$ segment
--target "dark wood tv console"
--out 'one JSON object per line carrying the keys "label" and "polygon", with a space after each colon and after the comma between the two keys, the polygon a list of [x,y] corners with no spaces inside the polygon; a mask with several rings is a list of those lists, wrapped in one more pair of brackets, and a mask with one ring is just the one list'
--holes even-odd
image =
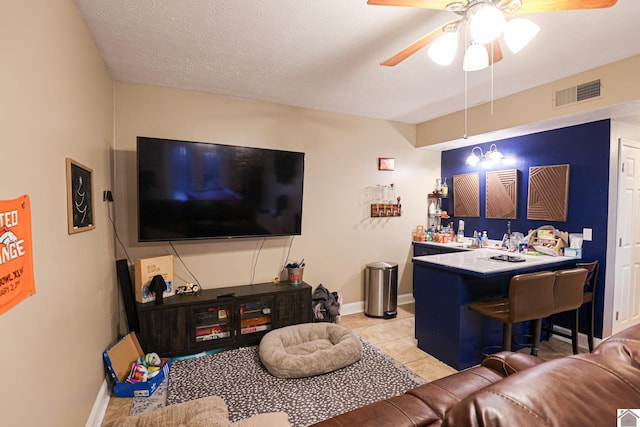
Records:
{"label": "dark wood tv console", "polygon": [[263,335],[270,330],[290,325],[311,322],[311,286],[305,283],[293,285],[287,282],[268,283],[202,290],[198,294],[173,296],[164,299],[160,306],[154,303],[136,303],[140,326],[139,339],[144,352],[155,352],[164,358],[198,353],[221,348],[231,348],[258,344]]}

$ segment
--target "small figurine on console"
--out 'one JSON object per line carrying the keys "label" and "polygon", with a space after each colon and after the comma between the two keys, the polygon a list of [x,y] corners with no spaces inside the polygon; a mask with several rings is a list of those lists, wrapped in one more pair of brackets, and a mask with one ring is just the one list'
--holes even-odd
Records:
{"label": "small figurine on console", "polygon": [[179,295],[191,294],[198,293],[200,289],[199,285],[191,283],[186,283],[184,284],[186,285],[177,287],[176,292]]}

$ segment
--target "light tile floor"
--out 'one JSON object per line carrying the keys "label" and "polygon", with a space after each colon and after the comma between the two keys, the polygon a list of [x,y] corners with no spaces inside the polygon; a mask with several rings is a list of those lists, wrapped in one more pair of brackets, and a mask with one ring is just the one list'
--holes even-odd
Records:
{"label": "light tile floor", "polygon": [[[395,359],[427,381],[433,381],[458,371],[418,348],[415,336],[415,308],[414,304],[398,306],[398,316],[393,319],[381,319],[368,317],[363,313],[341,316],[339,324],[352,330],[357,334]],[[546,360],[566,356],[572,353],[570,343],[553,338],[540,344],[539,357]],[[111,420],[129,414],[132,399],[111,397],[103,422]]]}
{"label": "light tile floor", "polygon": [[457,372],[456,370],[423,351],[419,349],[415,338],[414,303],[397,307],[398,315],[393,319],[381,319],[368,317],[364,313],[342,316],[339,324],[348,328],[398,361],[427,381],[431,381]]}

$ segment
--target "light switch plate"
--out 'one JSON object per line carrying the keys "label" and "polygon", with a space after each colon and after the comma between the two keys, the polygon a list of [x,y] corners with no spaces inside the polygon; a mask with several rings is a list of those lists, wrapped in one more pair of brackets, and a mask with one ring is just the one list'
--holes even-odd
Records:
{"label": "light switch plate", "polygon": [[592,229],[590,228],[583,228],[583,241],[592,241]]}

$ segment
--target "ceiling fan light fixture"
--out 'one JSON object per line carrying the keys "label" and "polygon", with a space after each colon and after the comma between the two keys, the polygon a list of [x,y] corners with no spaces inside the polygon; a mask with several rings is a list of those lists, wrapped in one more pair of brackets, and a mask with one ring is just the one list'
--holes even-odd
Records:
{"label": "ceiling fan light fixture", "polygon": [[457,51],[458,43],[458,37],[457,32],[445,32],[441,36],[436,39],[431,45],[428,50],[429,57],[437,64],[444,66],[450,65],[452,63]]}
{"label": "ceiling fan light fixture", "polygon": [[513,53],[517,53],[521,50],[538,34],[540,27],[532,21],[521,18],[514,18],[507,23],[504,32],[504,36],[506,44]]}
{"label": "ceiling fan light fixture", "polygon": [[486,48],[483,44],[471,44],[467,49],[463,61],[463,71],[476,71],[481,70],[489,66],[489,57],[488,52]]}
{"label": "ceiling fan light fixture", "polygon": [[475,43],[484,44],[491,42],[500,36],[505,28],[506,22],[503,12],[497,8],[488,4],[480,4],[477,9],[473,14],[470,20],[470,24],[471,36]]}

